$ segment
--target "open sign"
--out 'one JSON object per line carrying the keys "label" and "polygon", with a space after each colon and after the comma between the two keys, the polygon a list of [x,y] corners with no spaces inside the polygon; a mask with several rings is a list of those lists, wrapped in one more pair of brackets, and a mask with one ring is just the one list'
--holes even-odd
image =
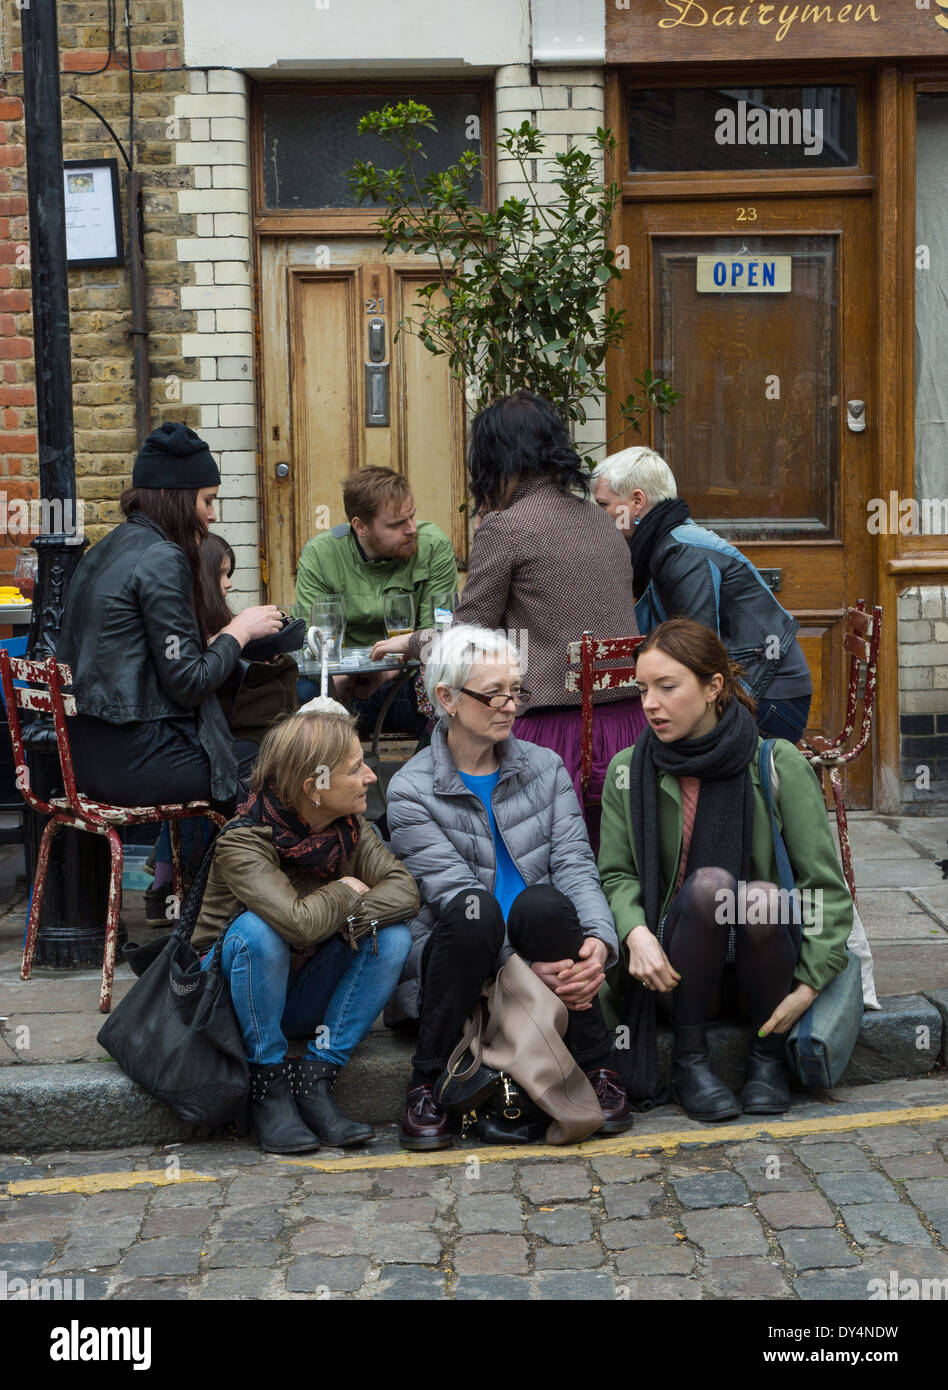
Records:
{"label": "open sign", "polygon": [[703,293],[787,293],[791,290],[792,256],[745,255],[734,256],[701,255],[697,257],[697,291]]}

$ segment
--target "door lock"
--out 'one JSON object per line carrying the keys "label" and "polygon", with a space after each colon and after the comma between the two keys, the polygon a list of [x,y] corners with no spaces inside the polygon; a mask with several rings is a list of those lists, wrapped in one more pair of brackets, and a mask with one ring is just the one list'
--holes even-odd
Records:
{"label": "door lock", "polygon": [[855,433],[864,432],[867,426],[865,413],[867,404],[862,400],[852,400],[847,402],[847,425],[850,431]]}

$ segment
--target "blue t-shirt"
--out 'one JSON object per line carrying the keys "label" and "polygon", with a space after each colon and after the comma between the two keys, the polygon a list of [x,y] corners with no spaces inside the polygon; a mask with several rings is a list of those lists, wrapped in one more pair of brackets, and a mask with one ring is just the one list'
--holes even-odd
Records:
{"label": "blue t-shirt", "polygon": [[491,834],[494,842],[496,862],[496,875],[493,893],[499,904],[505,920],[514,899],[527,886],[513,861],[497,828],[490,799],[499,779],[499,769],[489,775],[478,776],[459,772],[461,779],[467,788],[476,794],[486,807]]}

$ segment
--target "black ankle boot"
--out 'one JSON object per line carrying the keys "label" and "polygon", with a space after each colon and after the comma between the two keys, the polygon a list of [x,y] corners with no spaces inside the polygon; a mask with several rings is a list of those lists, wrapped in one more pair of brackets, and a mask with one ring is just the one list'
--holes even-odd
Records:
{"label": "black ankle boot", "polygon": [[322,1142],[330,1147],[345,1147],[364,1143],[375,1136],[371,1126],[353,1121],[344,1115],[333,1100],[331,1092],[341,1069],[338,1065],[322,1062],[305,1056],[297,1059],[294,1066],[294,1085],[297,1107],[301,1116]]}
{"label": "black ankle boot", "polygon": [[741,1112],[741,1106],[733,1092],[716,1076],[710,1063],[704,1025],[683,1025],[675,1027],[674,1034],[672,1064],[672,1080],[679,1102],[691,1118],[707,1121],[717,1121],[733,1118]]}
{"label": "black ankle boot", "polygon": [[785,1112],[790,1106],[790,1090],[784,1064],[785,1054],[785,1035],[773,1033],[762,1039],[752,1030],[749,1039],[746,1078],[741,1098],[744,1112],[755,1114],[776,1114]]}
{"label": "black ankle boot", "polygon": [[250,1121],[262,1149],[278,1153],[299,1153],[316,1151],[320,1147],[317,1139],[301,1118],[294,1101],[286,1061],[276,1064],[249,1064],[250,1077],[249,1106]]}

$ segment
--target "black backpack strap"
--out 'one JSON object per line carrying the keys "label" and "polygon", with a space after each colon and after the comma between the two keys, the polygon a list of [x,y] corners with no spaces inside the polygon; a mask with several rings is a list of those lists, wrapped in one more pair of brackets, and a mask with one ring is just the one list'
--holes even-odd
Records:
{"label": "black backpack strap", "polygon": [[189,942],[199,918],[207,883],[217,846],[220,840],[229,830],[256,824],[255,818],[245,814],[230,821],[214,835],[206,849],[201,863],[185,895],[181,907],[176,932]]}

